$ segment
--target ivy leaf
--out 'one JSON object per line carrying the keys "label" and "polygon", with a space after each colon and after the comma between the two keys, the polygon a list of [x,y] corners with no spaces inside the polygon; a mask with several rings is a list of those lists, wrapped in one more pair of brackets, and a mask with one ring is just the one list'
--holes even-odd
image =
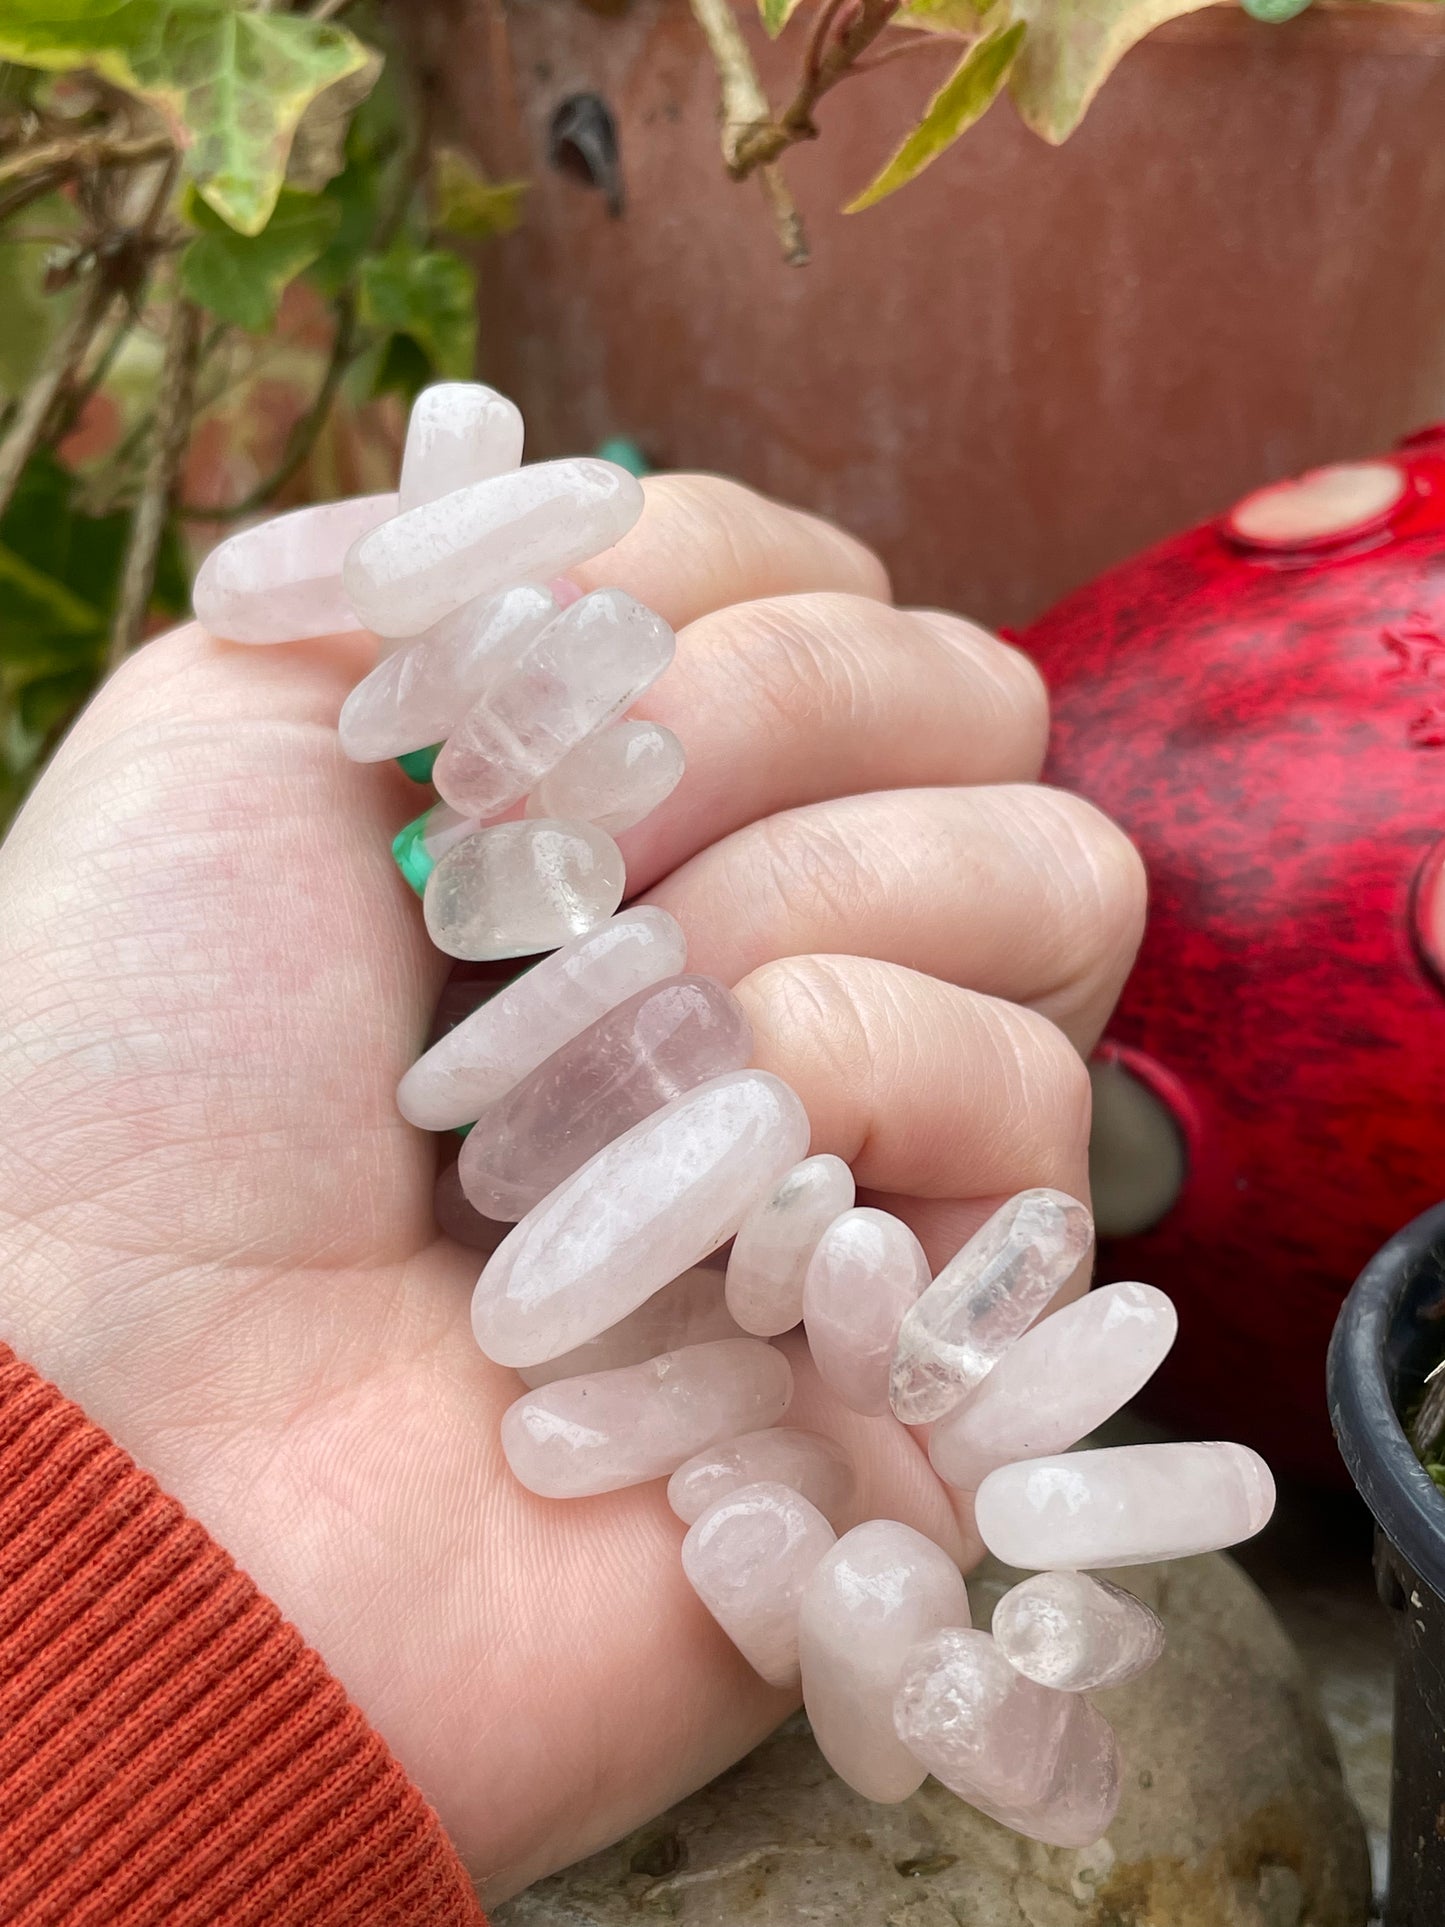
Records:
{"label": "ivy leaf", "polygon": [[359,275],[359,314],[362,322],[389,337],[410,343],[425,359],[432,375],[464,380],[473,374],[476,330],[476,290],[474,273],[465,261],[450,252],[420,250],[404,239],[382,257],[362,260]]}
{"label": "ivy leaf", "polygon": [[522,200],[529,184],[524,179],[492,183],[468,155],[453,147],[440,147],[435,154],[431,180],[435,221],[440,230],[463,239],[484,239],[513,232],[522,219]]}
{"label": "ivy leaf", "polygon": [[907,0],[896,17],[896,24],[944,35],[972,39],[977,35],[982,17],[987,10],[987,3],[978,6],[974,0]]}
{"label": "ivy leaf", "polygon": [[1163,23],[1211,4],[1213,0],[1015,0],[1015,12],[1030,25],[1027,43],[1010,76],[1010,91],[1021,118],[1037,134],[1054,145],[1063,142],[1076,127],[1109,74],[1132,46]]}
{"label": "ivy leaf", "polygon": [[779,35],[802,0],[758,0],[760,15],[765,29],[769,36],[775,38]]}
{"label": "ivy leaf", "polygon": [[347,136],[355,113],[375,87],[384,67],[383,55],[367,48],[363,64],[322,90],[304,111],[295,131],[286,170],[286,183],[304,193],[317,194],[343,170],[347,156]]}
{"label": "ivy leaf", "polygon": [[283,188],[271,217],[259,234],[250,237],[237,232],[197,198],[188,211],[199,232],[180,255],[181,284],[190,298],[221,319],[253,333],[264,333],[275,324],[280,298],[293,279],[318,259],[335,235],[342,216],[338,204]]}
{"label": "ivy leaf", "polygon": [[1010,72],[1028,28],[1021,19],[979,36],[969,48],[955,70],[930,102],[924,116],[870,185],[844,211],[850,213],[862,211],[911,181],[986,111]]}
{"label": "ivy leaf", "polygon": [[183,164],[209,206],[242,234],[257,235],[267,223],[279,194],[297,125],[316,96],[367,63],[367,50],[345,28],[296,14],[244,10],[222,0],[27,0],[6,0],[0,27],[0,58],[51,71],[91,70],[146,101],[161,114],[184,148]]}

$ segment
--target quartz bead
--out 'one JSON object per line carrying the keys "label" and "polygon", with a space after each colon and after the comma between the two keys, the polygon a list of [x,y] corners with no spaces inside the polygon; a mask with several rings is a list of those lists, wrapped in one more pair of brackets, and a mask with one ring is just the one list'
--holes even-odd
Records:
{"label": "quartz bead", "polygon": [[890,1370],[903,1317],[931,1281],[926,1257],[916,1235],[898,1218],[869,1206],[848,1210],[827,1228],[808,1266],[803,1295],[804,1320],[810,1349],[820,1376],[850,1408],[869,1416],[888,1412]]}
{"label": "quartz bead", "polygon": [[517,469],[522,457],[524,434],[523,418],[514,403],[480,383],[444,382],[423,389],[412,405],[401,469],[398,504],[401,513],[465,487]]}
{"label": "quartz bead", "polygon": [[668,1475],[694,1453],[738,1431],[766,1425],[781,1417],[792,1394],[792,1372],[783,1353],[761,1341],[745,1337],[695,1345],[635,1365],[553,1382],[522,1395],[503,1415],[501,1445],[516,1479],[534,1493],[549,1498],[578,1498],[619,1489]]}
{"label": "quartz bead", "polygon": [[211,635],[238,643],[267,644],[353,631],[364,626],[343,591],[340,574],[344,556],[354,542],[396,514],[396,495],[385,494],[296,509],[241,532],[218,545],[202,562],[194,583],[193,604],[197,620]]}
{"label": "quartz bead", "polygon": [[615,836],[643,820],[673,792],[685,769],[685,750],[675,734],[661,725],[638,719],[624,719],[597,733],[569,752],[541,781],[527,800],[526,814],[575,818],[592,822]]}
{"label": "quartz bead", "polygon": [[434,767],[433,780],[440,795],[456,809],[481,817],[494,817],[521,799],[576,746],[611,721],[656,681],[673,659],[675,639],[666,622],[619,589],[603,589],[585,596],[560,615],[520,652],[507,654],[472,706],[451,731]]}
{"label": "quartz bead", "polygon": [[534,465],[462,488],[386,521],[354,543],[341,568],[344,587],[363,623],[381,636],[416,635],[465,603],[519,581],[543,582],[615,544],[638,519],[644,502],[638,481],[616,465],[589,458],[573,458]]}
{"label": "quartz bead", "polygon": [[1133,1595],[1100,1579],[1079,1572],[1058,1571],[1037,1573],[1011,1589],[995,1606],[991,1629],[998,1648],[1015,1669],[1040,1685],[1071,1692],[1088,1692],[1122,1684],[1144,1672],[1161,1656],[1165,1633],[1157,1615]]}
{"label": "quartz bead", "polygon": [[466,604],[412,641],[388,654],[350,692],[342,707],[338,726],[343,751],[355,761],[372,762],[402,755],[443,739],[506,661],[510,663],[558,617],[558,604],[547,590],[529,583]]}
{"label": "quartz bead", "polygon": [[463,1188],[474,1205],[490,1219],[517,1220],[610,1142],[684,1092],[724,1072],[744,1068],[752,1052],[752,1031],[745,1012],[730,992],[713,979],[693,976],[673,979],[641,991],[574,1038],[482,1114],[461,1149],[459,1168]]}
{"label": "quartz bead", "polygon": [[435,1043],[404,1075],[398,1089],[398,1105],[408,1121],[430,1130],[445,1130],[477,1118],[540,1065],[598,1019],[645,988],[682,972],[686,959],[685,938],[675,919],[659,908],[640,906],[620,913],[534,965]]}
{"label": "quartz bead", "polygon": [[970,1614],[965,1582],[953,1561],[931,1541],[903,1523],[875,1519],[846,1533],[818,1566],[805,1590],[800,1611],[799,1640],[804,1701],[817,1743],[839,1776],[865,1797],[885,1803],[904,1800],[923,1782],[925,1771],[899,1739],[893,1721],[894,1698],[911,1652],[921,1640],[942,1627],[968,1626]]}
{"label": "quartz bead", "polygon": [[[693,1267],[671,1282],[626,1317],[592,1340],[541,1364],[523,1367],[518,1372],[524,1383],[533,1388],[554,1381],[643,1362],[661,1354],[720,1339],[745,1336],[726,1311],[720,1271],[707,1267]],[[508,1228],[499,1224],[492,1250]]]}
{"label": "quartz bead", "polygon": [[1232,1545],[1260,1531],[1274,1510],[1274,1484],[1267,1467],[1254,1451],[1239,1444],[1173,1442],[1083,1451],[1004,1466],[987,1475],[975,1499],[976,1525],[987,1548],[1005,1563],[1023,1568],[1081,1569],[1122,1566],[1179,1558]]}
{"label": "quartz bead", "polygon": [[856,1190],[849,1166],[835,1155],[825,1154],[809,1158],[787,1173],[773,1193],[755,1205],[741,1224],[728,1263],[726,1289],[729,1308],[742,1329],[762,1336],[775,1336],[793,1328],[802,1320],[804,1277],[817,1242],[829,1225],[853,1204]]}
{"label": "quartz bead", "polygon": [[433,942],[447,954],[463,959],[485,960],[524,956],[553,948],[600,926],[616,911],[625,887],[625,865],[615,842],[595,826],[544,820],[495,824],[467,836],[446,851],[427,878],[424,897],[425,920]]}
{"label": "quartz bead", "polygon": [[1105,1831],[1117,1807],[1120,1784],[1117,1744],[1107,1723],[1082,1697],[1045,1688],[1014,1671],[988,1634],[964,1628],[947,1628],[922,1641],[910,1655],[894,1701],[895,1733],[913,1756],[955,1794],[1014,1829],[1057,1844],[1088,1845]]}
{"label": "quartz bead", "polygon": [[1100,1288],[1048,1316],[1017,1340],[977,1388],[931,1430],[929,1456],[939,1476],[954,1487],[972,1492],[999,1465],[1064,1451],[1128,1403],[1159,1366],[1175,1338],[1178,1317],[1167,1295],[1140,1283],[1119,1283]]}
{"label": "quartz bead", "polygon": [[1004,1352],[1020,1337],[1078,1267],[1092,1244],[1092,1221],[1082,1204],[1056,1191],[1037,1189],[1018,1194],[996,1212],[947,1264],[903,1318],[891,1372],[890,1395],[895,1414],[907,1423],[930,1422],[941,1418],[984,1378]]}
{"label": "quartz bead", "polygon": [[765,1681],[779,1688],[795,1687],[799,1679],[798,1640],[799,1601],[807,1582],[834,1541],[834,1531],[818,1508],[782,1482],[749,1483],[717,1501],[690,1528],[682,1543],[682,1568],[700,1599],[736,1647]]}
{"label": "quartz bead", "polygon": [[510,1227],[485,1218],[470,1204],[462,1190],[455,1163],[446,1165],[438,1174],[434,1189],[434,1214],[440,1231],[461,1245],[489,1256],[497,1249]]}
{"label": "quartz bead", "polygon": [[836,1533],[852,1523],[856,1494],[856,1479],[851,1459],[841,1446],[821,1434],[796,1428],[774,1427],[738,1436],[693,1457],[675,1471],[668,1484],[668,1501],[674,1513],[687,1524],[695,1523],[712,1505],[743,1487],[761,1482],[785,1486],[796,1492],[822,1513]]}
{"label": "quartz bead", "polygon": [[472,1303],[473,1331],[482,1349],[497,1362],[519,1366],[541,1363],[598,1335],[733,1235],[747,1209],[806,1149],[809,1126],[801,1101],[780,1079],[759,1071],[738,1071],[712,1080],[668,1104],[594,1156],[515,1227],[481,1275]]}

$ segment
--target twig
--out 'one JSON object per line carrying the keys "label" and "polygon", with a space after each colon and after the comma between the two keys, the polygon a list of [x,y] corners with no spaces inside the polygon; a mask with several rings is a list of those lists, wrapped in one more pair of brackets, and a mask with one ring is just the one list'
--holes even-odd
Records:
{"label": "twig", "polygon": [[141,492],[133,514],[107,656],[107,673],[113,671],[142,637],[153,593],[158,556],[190,431],[202,325],[201,309],[176,293],[173,297],[156,406],[154,439]]}
{"label": "twig", "polygon": [[[723,160],[730,174],[739,179],[754,168],[740,166],[740,156],[749,141],[766,135],[774,126],[772,110],[729,0],[690,0],[691,9],[709,47],[720,81]],[[779,168],[763,165],[760,177],[787,264],[805,265],[810,255],[801,218]]]}
{"label": "twig", "polygon": [[893,21],[902,0],[860,0],[855,15],[835,33],[836,17],[842,10],[841,0],[827,0],[815,26],[796,92],[783,113],[768,125],[756,128],[739,143],[730,171],[739,179],[776,161],[788,147],[817,137],[814,112],[823,95],[856,70],[859,59]]}
{"label": "twig", "polygon": [[98,269],[90,270],[70,315],[58,330],[16,408],[0,446],[0,516],[7,510],[24,467],[41,441],[58,397],[68,388],[115,296],[107,276]]}
{"label": "twig", "polygon": [[136,166],[161,159],[174,151],[174,144],[168,134],[159,133],[128,139],[102,134],[81,135],[26,148],[0,161],[0,185],[26,179],[36,174],[53,173],[64,179],[80,173]]}

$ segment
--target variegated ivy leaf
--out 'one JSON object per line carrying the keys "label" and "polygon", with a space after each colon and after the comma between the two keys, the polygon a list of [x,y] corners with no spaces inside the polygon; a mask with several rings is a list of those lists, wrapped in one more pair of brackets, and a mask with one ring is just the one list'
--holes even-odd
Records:
{"label": "variegated ivy leaf", "polygon": [[763,24],[770,37],[778,37],[802,0],[758,0],[759,10]]}
{"label": "variegated ivy leaf", "polygon": [[1015,12],[1030,23],[1027,44],[1010,77],[1010,91],[1023,121],[1045,140],[1060,144],[1074,130],[1109,74],[1131,47],[1164,22],[1213,4],[1213,0],[1015,0]]}

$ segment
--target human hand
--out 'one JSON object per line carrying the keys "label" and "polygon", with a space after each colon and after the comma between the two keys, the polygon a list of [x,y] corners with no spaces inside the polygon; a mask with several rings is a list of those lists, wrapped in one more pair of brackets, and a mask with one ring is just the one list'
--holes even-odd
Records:
{"label": "human hand", "polygon": [[[686,1586],[660,1485],[562,1505],[537,1499],[510,1478],[497,1425],[520,1382],[479,1354],[468,1325],[476,1256],[438,1236],[430,1214],[436,1147],[396,1114],[394,1084],[420,1046],[445,971],[387,849],[418,794],[393,767],[347,764],[333,727],[344,694],[371,663],[365,637],[246,650],[186,628],[147,646],[105,688],[58,753],[0,854],[0,1332],[190,1508],[316,1647],[437,1809],[473,1873],[493,1899],[596,1847],[708,1778],[769,1730],[788,1703],[754,1676]],[[631,889],[673,912],[688,932],[690,968],[735,985],[756,1029],[756,1062],[788,1079],[809,1108],[813,1145],[853,1163],[861,1194],[910,1220],[936,1264],[1006,1195],[1035,1184],[1087,1195],[1088,1051],[1127,971],[1142,923],[1142,871],[1128,842],[1087,805],[1037,786],[1047,711],[1039,679],[1019,655],[954,617],[894,611],[878,561],[840,533],[720,481],[675,476],[650,483],[643,522],[575,579],[623,586],[680,628],[678,662],[637,711],[670,725],[688,748],[688,774],[661,811],[622,838]],[[788,1421],[832,1433],[856,1455],[862,1515],[906,1519],[967,1563],[978,1546],[907,1429],[841,1409],[790,1340],[799,1385]]]}

